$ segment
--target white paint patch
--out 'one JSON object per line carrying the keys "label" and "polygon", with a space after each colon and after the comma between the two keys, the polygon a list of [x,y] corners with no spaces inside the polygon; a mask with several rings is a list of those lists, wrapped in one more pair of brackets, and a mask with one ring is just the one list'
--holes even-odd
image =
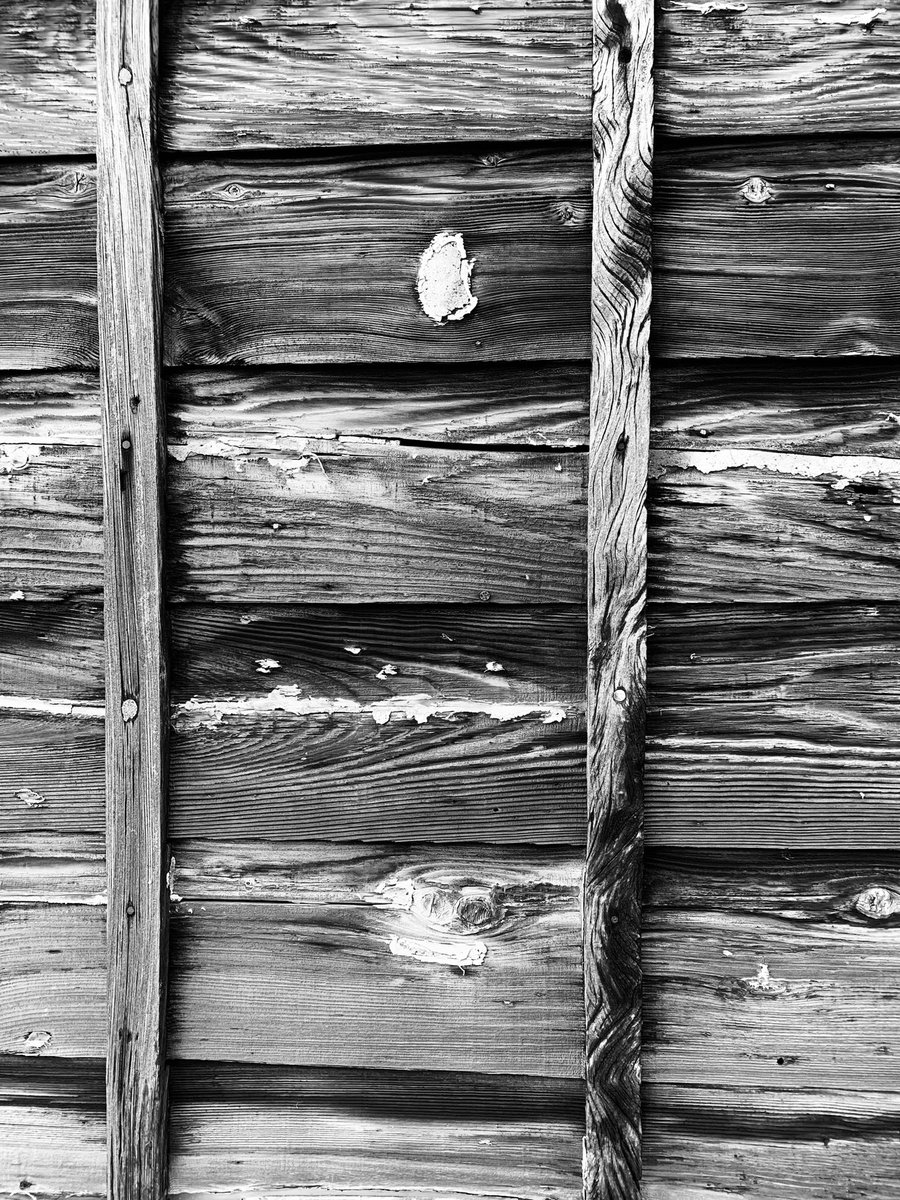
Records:
{"label": "white paint patch", "polygon": [[8,599],[11,601],[20,601],[25,599],[24,591],[20,589],[16,589],[10,593]]}
{"label": "white paint patch", "polygon": [[28,807],[33,808],[40,807],[46,804],[46,798],[39,792],[31,788],[24,788],[16,792],[16,797]]}
{"label": "white paint patch", "polygon": [[297,685],[277,687],[263,696],[234,699],[203,699],[195,697],[172,708],[172,725],[179,729],[193,727],[215,728],[226,717],[260,717],[277,713],[286,713],[298,716],[326,716],[340,714],[369,714],[378,725],[386,724],[393,716],[423,724],[433,717],[450,718],[482,714],[499,721],[509,721],[538,716],[545,725],[565,721],[569,713],[564,705],[505,704],[467,700],[449,701],[435,701],[431,695],[424,693],[390,697],[366,707],[351,699],[300,696]]}
{"label": "white paint patch", "polygon": [[30,1031],[25,1035],[24,1040],[23,1052],[27,1055],[37,1055],[43,1052],[52,1041],[52,1034],[47,1031]]}
{"label": "white paint patch", "polygon": [[870,10],[852,10],[846,13],[840,14],[816,15],[816,23],[823,25],[839,25],[847,27],[856,26],[867,28],[873,26],[877,23],[887,23],[887,9],[883,7],[877,7]]}
{"label": "white paint patch", "polygon": [[694,470],[706,474],[735,469],[761,470],[778,474],[812,479],[833,476],[840,477],[834,486],[839,490],[852,482],[878,476],[900,478],[900,460],[877,456],[813,455],[776,452],[739,448],[731,448],[707,451],[656,451],[651,454],[651,474],[658,477],[670,470]]}
{"label": "white paint patch", "polygon": [[361,654],[361,647],[357,646],[349,645],[344,647],[345,651],[355,656]]}
{"label": "white paint patch", "polygon": [[41,456],[42,448],[41,444],[28,443],[9,443],[0,445],[0,476],[14,474],[25,470]]}
{"label": "white paint patch", "polygon": [[742,2],[728,2],[728,0],[709,0],[703,3],[683,2],[676,0],[666,11],[672,11],[679,10],[696,12],[704,16],[722,13],[741,13],[747,11],[748,5]]}
{"label": "white paint patch", "polygon": [[397,667],[392,664],[386,663],[377,674],[376,677],[381,680],[385,680],[389,677],[396,676],[398,673]]}
{"label": "white paint patch", "polygon": [[421,962],[452,966],[460,969],[483,964],[487,954],[487,946],[482,941],[449,943],[428,939],[395,936],[388,942],[391,954],[403,957],[409,957]]}
{"label": "white paint patch", "polygon": [[121,709],[121,713],[124,721],[129,722],[133,721],[137,717],[138,711],[138,704],[134,699],[129,697],[122,702]]}
{"label": "white paint patch", "polygon": [[437,324],[460,320],[473,311],[478,302],[470,287],[471,274],[476,261],[467,258],[462,234],[444,231],[436,235],[421,256],[417,276],[417,291],[422,310]]}
{"label": "white paint patch", "polygon": [[38,698],[0,695],[0,711],[29,713],[34,715],[69,716],[81,719],[104,720],[105,710],[103,705],[83,704],[76,701],[62,700],[46,700]]}
{"label": "white paint patch", "polygon": [[264,674],[268,674],[275,670],[280,669],[280,661],[269,658],[256,659],[257,665],[257,673]]}
{"label": "white paint patch", "polygon": [[778,995],[786,993],[788,989],[786,984],[771,977],[767,964],[761,964],[755,976],[743,980],[748,990],[767,995]]}
{"label": "white paint patch", "polygon": [[485,671],[492,673],[500,673],[504,672],[504,668],[501,663],[492,660],[487,662],[485,665]]}

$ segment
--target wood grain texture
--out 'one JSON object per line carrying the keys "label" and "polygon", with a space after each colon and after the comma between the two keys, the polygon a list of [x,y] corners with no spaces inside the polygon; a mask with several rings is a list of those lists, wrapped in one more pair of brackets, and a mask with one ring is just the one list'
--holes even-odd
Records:
{"label": "wood grain texture", "polygon": [[887,358],[842,358],[817,360],[714,360],[687,362],[657,361],[653,373],[652,446],[659,450],[714,450],[722,447],[820,455],[864,455],[900,457],[900,415],[896,401],[899,361]]}
{"label": "wood grain texture", "polygon": [[900,66],[900,45],[896,22],[884,10],[852,6],[840,0],[804,0],[790,5],[771,0],[750,4],[737,3],[689,4],[676,1],[659,6],[656,52],[657,127],[662,133],[686,136],[728,136],[741,129],[788,135],[828,132],[894,133],[897,127],[897,98],[892,83]]}
{"label": "wood grain texture", "polygon": [[590,19],[584,0],[546,0],[535,8],[520,0],[505,0],[501,5],[449,7],[429,0],[412,10],[395,0],[366,0],[351,7],[331,0],[311,8],[297,2],[186,0],[167,6],[163,31],[162,121],[166,146],[175,150],[249,149],[513,138],[559,138],[588,136]]}
{"label": "wood grain texture", "polygon": [[511,446],[569,450],[587,446],[589,372],[585,363],[535,363],[446,364],[437,371],[431,366],[414,364],[386,365],[373,372],[368,365],[268,370],[195,369],[169,372],[167,382],[170,439],[176,443],[192,437],[215,440],[225,430],[251,444],[267,445],[274,427],[297,436],[318,439],[366,438],[397,441],[409,445]]}
{"label": "wood grain texture", "polygon": [[0,364],[2,370],[28,370],[70,366],[97,366],[96,265],[96,196],[94,170],[90,162],[37,162],[0,162]]}
{"label": "wood grain texture", "polygon": [[593,112],[593,164],[591,445],[588,490],[588,644],[587,839],[583,893],[586,1119],[583,1160],[584,1200],[635,1200],[640,1190],[640,905],[642,774],[645,704],[646,487],[650,416],[649,370],[651,161],[653,140],[653,8],[649,0],[596,0],[594,7]]}
{"label": "wood grain texture", "polygon": [[880,138],[850,140],[754,141],[672,146],[658,155],[654,201],[654,349],[659,354],[692,357],[731,356],[816,356],[858,354],[896,354],[900,348],[900,288],[891,266],[899,244],[896,214],[900,190],[900,165],[897,142]]}
{"label": "wood grain texture", "polygon": [[[194,160],[169,166],[166,191],[167,299],[166,356],[171,364],[433,361],[584,358],[588,349],[587,308],[589,265],[590,174],[582,146],[563,143],[547,147],[498,146],[453,153],[283,159]],[[476,261],[471,285],[479,306],[466,318],[439,325],[424,312],[415,293],[419,260],[435,236],[446,229],[463,235],[468,256]]]}
{"label": "wood grain texture", "polygon": [[174,889],[180,897],[172,914],[172,987],[170,1037],[173,1056],[328,1066],[463,1070],[579,1078],[582,1063],[581,968],[579,896],[580,854],[556,850],[322,845],[218,845],[183,847],[175,843]]}
{"label": "wood grain texture", "polygon": [[94,6],[91,0],[6,0],[0,9],[0,148],[3,157],[93,153],[95,139],[95,97]]}
{"label": "wood grain texture", "polygon": [[165,1026],[168,902],[165,890],[167,683],[163,623],[162,517],[165,491],[165,415],[161,384],[162,230],[161,197],[155,143],[158,0],[99,0],[97,14],[98,120],[97,128],[98,230],[97,248],[103,441],[104,583],[106,670],[106,807],[109,1036],[107,1050],[108,1200],[162,1200],[167,1190]]}
{"label": "wood grain texture", "polygon": [[580,1080],[493,1076],[466,1073],[294,1068],[189,1062],[172,1065],[171,1194],[245,1194],[248,1188],[272,1197],[298,1193],[409,1196],[422,1200],[436,1192],[450,1200],[501,1194],[532,1200],[575,1200],[580,1191],[580,1140],[583,1122],[583,1094]]}

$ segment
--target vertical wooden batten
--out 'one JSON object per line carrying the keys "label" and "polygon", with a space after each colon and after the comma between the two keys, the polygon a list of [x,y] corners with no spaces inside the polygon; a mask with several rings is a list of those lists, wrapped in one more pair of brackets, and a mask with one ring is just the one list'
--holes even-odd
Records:
{"label": "vertical wooden batten", "polygon": [[164,1037],[167,955],[167,900],[165,880],[165,737],[167,725],[167,685],[163,630],[162,523],[164,485],[164,417],[160,379],[162,258],[161,195],[155,149],[156,120],[157,0],[97,0],[98,113],[97,144],[98,292],[103,429],[105,570],[107,868],[108,874],[108,1049],[107,1062],[108,1200],[153,1200],[166,1194],[166,1075]]}
{"label": "vertical wooden batten", "polygon": [[645,707],[646,488],[649,436],[650,207],[653,118],[653,0],[594,0],[593,109],[593,218],[591,321],[592,353],[588,584],[588,817],[584,896],[584,953],[586,1024],[586,1129],[583,1166],[585,1200],[637,1200],[640,1193],[640,913],[642,774]]}

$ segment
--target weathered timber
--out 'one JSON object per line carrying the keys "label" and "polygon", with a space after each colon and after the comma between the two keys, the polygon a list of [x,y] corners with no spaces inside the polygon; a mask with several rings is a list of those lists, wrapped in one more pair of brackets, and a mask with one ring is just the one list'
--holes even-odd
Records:
{"label": "weathered timber", "polygon": [[650,0],[595,0],[593,71],[593,197],[591,311],[591,437],[588,488],[588,540],[587,837],[583,893],[586,1129],[583,1146],[584,1200],[636,1200],[640,1190],[640,908],[642,772],[645,706],[646,487],[650,418],[649,370],[651,161],[653,140],[653,7]]}
{"label": "weathered timber", "polygon": [[94,0],[5,0],[0,9],[0,44],[3,48],[0,63],[0,153],[3,157],[92,153],[95,145],[95,93]]}
{"label": "weathered timber", "polygon": [[295,846],[266,847],[215,845],[184,848],[176,843],[173,887],[180,898],[172,913],[172,987],[170,1035],[173,1056],[315,1065],[450,1070],[579,1077],[582,1059],[579,853],[475,847]]}
{"label": "weathered timber", "polygon": [[[475,703],[557,705],[579,708],[584,702],[584,632],[581,606],[409,605],[252,605],[174,605],[170,615],[173,641],[172,699],[176,706],[194,698],[262,697],[278,687],[297,687],[299,695],[353,701],[363,705],[379,704],[393,696],[418,695],[432,702],[471,700]],[[4,663],[0,640],[0,672]]]}
{"label": "weathered timber", "polygon": [[170,440],[234,438],[238,444],[270,446],[273,428],[299,438],[332,439],[350,438],[389,439],[412,445],[533,446],[550,450],[571,450],[587,444],[589,371],[585,363],[533,363],[523,364],[443,365],[438,373],[433,367],[410,364],[382,367],[375,372],[368,365],[272,370],[195,369],[168,373],[167,390]]}
{"label": "weathered timber", "polygon": [[650,522],[651,592],[657,599],[690,603],[824,601],[890,602],[895,599],[900,557],[896,548],[900,521],[900,460],[867,456],[803,455],[724,449],[720,451],[658,451],[651,455]]}
{"label": "weathered timber", "polygon": [[857,132],[894,134],[900,114],[894,80],[900,67],[900,38],[897,24],[885,9],[854,6],[839,0],[806,0],[788,5],[776,0],[756,0],[751,5],[720,0],[709,4],[674,1],[659,5],[655,74],[658,131],[686,136],[731,136],[738,131],[790,134]]}
{"label": "weathered timber", "polygon": [[892,267],[900,240],[896,216],[900,195],[900,161],[895,140],[858,138],[853,140],[747,141],[671,145],[657,156],[654,202],[654,348],[657,353],[691,357],[727,356],[889,354],[900,353],[900,284]]}
{"label": "weathered timber", "polygon": [[[444,709],[417,698],[408,703],[388,699],[383,709],[351,713],[328,711],[329,706],[314,702],[306,716],[264,711],[274,703],[292,707],[293,697],[276,697],[257,712],[218,719],[216,702],[187,715],[172,739],[170,830],[175,837],[365,839],[555,843],[582,844],[584,835],[584,719],[578,713],[562,718],[556,704],[517,716],[482,700]],[[15,828],[22,828],[23,814],[17,811]]]}
{"label": "weathered timber", "polygon": [[33,163],[0,161],[0,370],[26,370],[64,366],[95,366],[97,362],[96,268],[96,197],[94,171],[90,162],[57,162]]}
{"label": "weathered timber", "polygon": [[155,147],[158,0],[97,0],[98,121],[97,125],[98,279],[103,470],[105,647],[106,651],[106,825],[108,892],[107,1200],[161,1200],[167,1192],[165,1014],[168,963],[165,822],[168,703],[163,622],[162,514],[165,485],[165,420],[161,381],[162,233],[161,194]]}
{"label": "weathered timber", "polygon": [[[166,210],[167,278],[166,359],[173,364],[431,361],[578,358],[586,356],[589,259],[590,175],[582,146],[563,143],[547,147],[497,146],[452,153],[285,159],[215,159],[173,163],[167,173]],[[427,314],[416,292],[422,257],[437,234],[447,230],[458,232],[475,267],[470,286],[479,303],[470,315],[440,323]]]}
{"label": "weathered timber", "polygon": [[104,701],[103,628],[101,606],[88,604],[11,602],[4,605],[0,622],[0,704],[6,698],[65,700],[77,697],[80,704],[102,705]]}
{"label": "weathered timber", "polygon": [[314,1196],[348,1190],[355,1196],[411,1196],[421,1200],[437,1191],[449,1200],[504,1194],[528,1200],[575,1200],[580,1191],[580,1141],[583,1124],[583,1094],[580,1080],[504,1076],[464,1073],[270,1067],[257,1064],[218,1064],[189,1062],[172,1064],[171,1193],[245,1194],[248,1188],[281,1197],[295,1189]]}
{"label": "weathered timber", "polygon": [[584,500],[585,456],[579,453],[505,452],[395,447],[378,442],[366,446],[292,438],[291,426],[285,422],[250,448],[239,443],[239,419],[218,421],[220,442],[173,442],[169,454],[181,463],[171,472],[168,505],[172,534],[170,573],[174,598],[252,601],[426,601],[577,602],[584,594]]}
{"label": "weathered timber", "polygon": [[867,455],[900,457],[900,414],[897,403],[897,382],[900,366],[897,359],[847,357],[828,360],[756,360],[658,361],[654,364],[651,444],[658,450],[709,450],[725,447],[824,455]]}
{"label": "weathered timber", "polygon": [[786,1195],[815,1196],[824,1200],[896,1200],[900,1193],[900,1106],[895,1092],[798,1091],[786,1086],[769,1089],[695,1087],[661,1083],[644,1087],[643,1194],[646,1200],[741,1200],[748,1195],[748,1180],[755,1200],[782,1200]]}
{"label": "weathered timber", "polygon": [[437,0],[428,0],[412,9],[396,0],[364,0],[351,10],[336,0],[309,7],[298,2],[188,0],[167,9],[163,24],[162,124],[167,147],[178,150],[293,147],[510,138],[582,138],[589,133],[589,16],[584,0],[546,0],[535,8],[523,0],[505,0],[502,5],[446,7]]}
{"label": "weathered timber", "polygon": [[896,1091],[900,1016],[894,993],[900,940],[900,855],[882,852],[869,855],[729,853],[725,855],[692,851],[654,855],[648,875],[643,943],[646,1028],[644,1071],[648,1084],[811,1092],[814,1104],[823,1092]]}

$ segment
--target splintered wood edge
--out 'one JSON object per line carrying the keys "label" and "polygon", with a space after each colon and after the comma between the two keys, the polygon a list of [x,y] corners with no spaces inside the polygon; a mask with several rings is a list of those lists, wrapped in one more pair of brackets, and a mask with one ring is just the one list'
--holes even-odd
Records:
{"label": "splintered wood edge", "polygon": [[164,411],[161,384],[162,233],[161,190],[155,144],[158,0],[97,0],[98,121],[97,126],[97,257],[104,493],[104,589],[106,669],[106,803],[108,899],[107,1200],[159,1200],[167,1194],[165,1022],[168,907],[165,886],[165,762],[168,703],[163,627]]}
{"label": "splintered wood edge", "polygon": [[584,895],[584,965],[586,1025],[586,1127],[583,1158],[583,1200],[636,1200],[640,1193],[640,907],[642,766],[645,708],[646,495],[649,443],[650,212],[653,103],[653,5],[647,0],[594,0],[593,115],[593,214],[591,316],[592,364],[588,526],[588,813]]}

